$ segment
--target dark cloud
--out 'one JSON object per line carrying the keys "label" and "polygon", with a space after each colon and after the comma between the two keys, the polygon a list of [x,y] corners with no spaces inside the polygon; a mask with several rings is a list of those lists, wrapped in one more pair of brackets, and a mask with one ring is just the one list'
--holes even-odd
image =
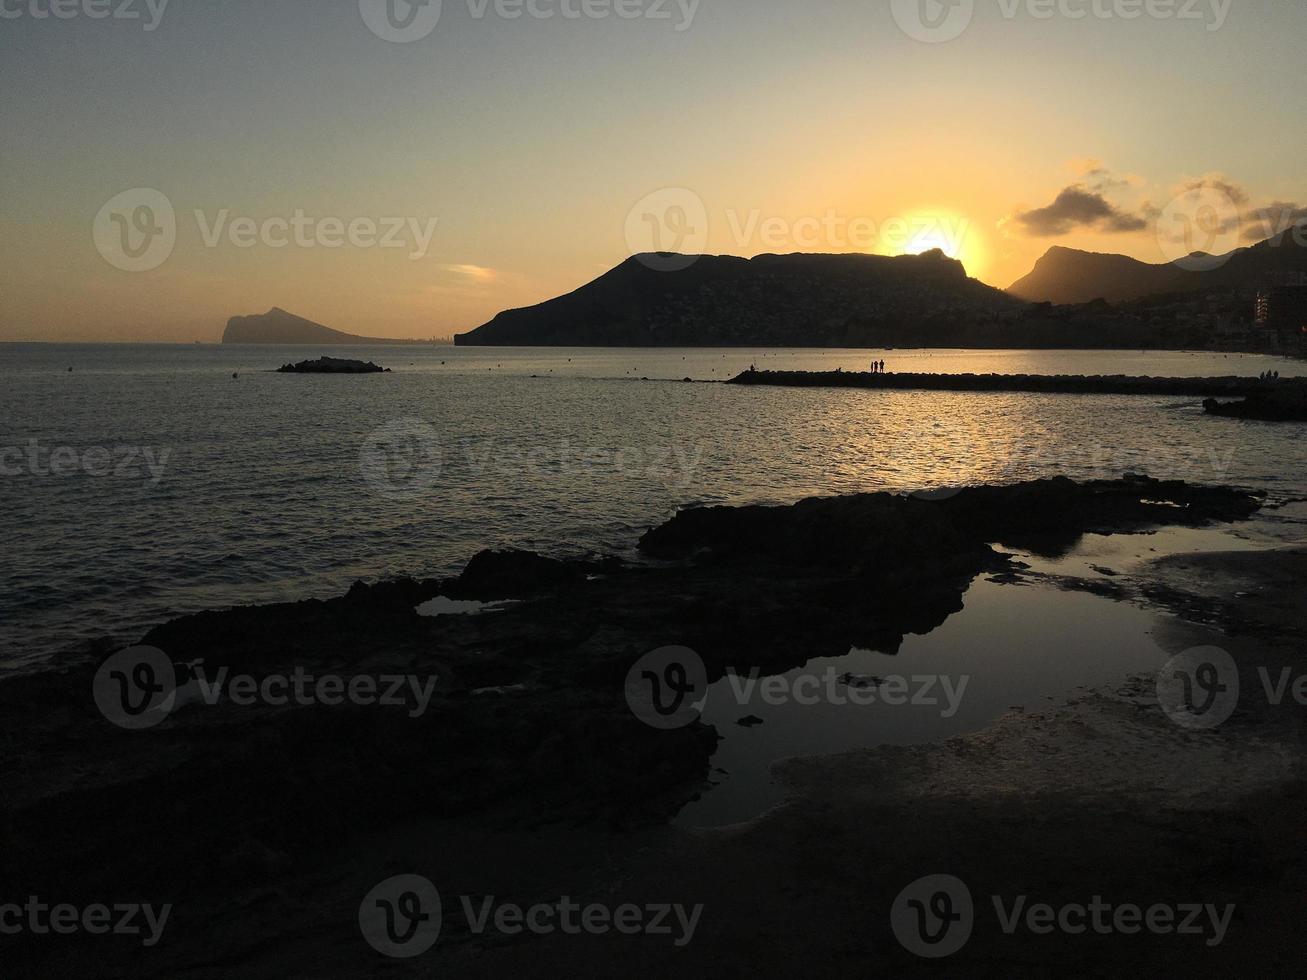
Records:
{"label": "dark cloud", "polygon": [[1242,206],[1248,203],[1249,195],[1243,188],[1229,180],[1219,176],[1210,176],[1188,182],[1183,187],[1183,192],[1197,191],[1210,188],[1223,193],[1236,205]]}
{"label": "dark cloud", "polygon": [[1077,183],[1062,190],[1053,203],[1045,207],[1015,214],[1015,221],[1029,234],[1040,237],[1064,235],[1078,228],[1087,228],[1114,233],[1140,232],[1148,227],[1148,221],[1143,217],[1120,210],[1096,190]]}

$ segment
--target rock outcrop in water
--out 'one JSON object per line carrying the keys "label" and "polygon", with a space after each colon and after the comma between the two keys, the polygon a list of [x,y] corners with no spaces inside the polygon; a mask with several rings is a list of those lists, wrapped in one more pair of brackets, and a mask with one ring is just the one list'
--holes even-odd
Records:
{"label": "rock outcrop in water", "polygon": [[358,360],[330,358],[325,356],[315,360],[308,360],[292,364],[287,364],[278,369],[278,373],[313,374],[366,374],[391,373],[389,369],[381,367],[372,362],[365,362]]}

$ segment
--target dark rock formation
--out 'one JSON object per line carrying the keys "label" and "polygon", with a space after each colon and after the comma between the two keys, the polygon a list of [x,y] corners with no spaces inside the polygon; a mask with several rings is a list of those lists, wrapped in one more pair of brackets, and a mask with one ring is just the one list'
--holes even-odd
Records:
{"label": "dark rock formation", "polygon": [[292,364],[287,364],[278,369],[278,373],[315,374],[363,374],[390,373],[390,369],[382,368],[374,363],[357,360],[330,358],[325,356],[315,360],[308,360]]}

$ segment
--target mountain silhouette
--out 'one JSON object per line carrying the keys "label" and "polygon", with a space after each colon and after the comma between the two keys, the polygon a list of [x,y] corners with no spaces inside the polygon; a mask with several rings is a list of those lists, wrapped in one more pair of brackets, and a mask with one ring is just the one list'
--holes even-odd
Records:
{"label": "mountain silhouette", "polygon": [[1112,303],[1129,302],[1159,295],[1225,288],[1253,289],[1287,274],[1307,274],[1307,225],[1296,231],[1288,230],[1250,247],[1216,257],[1196,253],[1183,263],[1148,264],[1124,255],[1088,252],[1057,246],[1049,249],[1029,274],[1011,285],[1007,292],[1030,302],[1049,302],[1057,304],[1080,304],[1102,299]]}
{"label": "mountain silhouette", "polygon": [[376,338],[344,333],[290,313],[276,306],[266,314],[231,317],[221,340],[225,344],[333,345],[413,344],[421,341]]}
{"label": "mountain silhouette", "polygon": [[914,322],[927,317],[994,313],[1020,307],[1019,301],[966,275],[963,265],[937,249],[922,254],[891,257],[854,254],[770,254],[753,257],[645,255],[632,257],[578,290],[532,307],[502,312],[488,323],[455,338],[456,344],[470,346],[825,346],[839,345],[870,322]]}

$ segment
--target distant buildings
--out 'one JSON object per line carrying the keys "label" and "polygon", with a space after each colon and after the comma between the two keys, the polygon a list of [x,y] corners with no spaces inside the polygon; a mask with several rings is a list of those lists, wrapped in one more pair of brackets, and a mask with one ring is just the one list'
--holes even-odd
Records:
{"label": "distant buildings", "polygon": [[1254,332],[1271,352],[1307,355],[1307,283],[1301,275],[1283,277],[1280,284],[1264,286],[1257,292],[1254,304]]}
{"label": "distant buildings", "polygon": [[1255,320],[1258,326],[1270,330],[1281,331],[1298,334],[1307,331],[1307,285],[1274,286],[1259,292],[1256,299]]}

